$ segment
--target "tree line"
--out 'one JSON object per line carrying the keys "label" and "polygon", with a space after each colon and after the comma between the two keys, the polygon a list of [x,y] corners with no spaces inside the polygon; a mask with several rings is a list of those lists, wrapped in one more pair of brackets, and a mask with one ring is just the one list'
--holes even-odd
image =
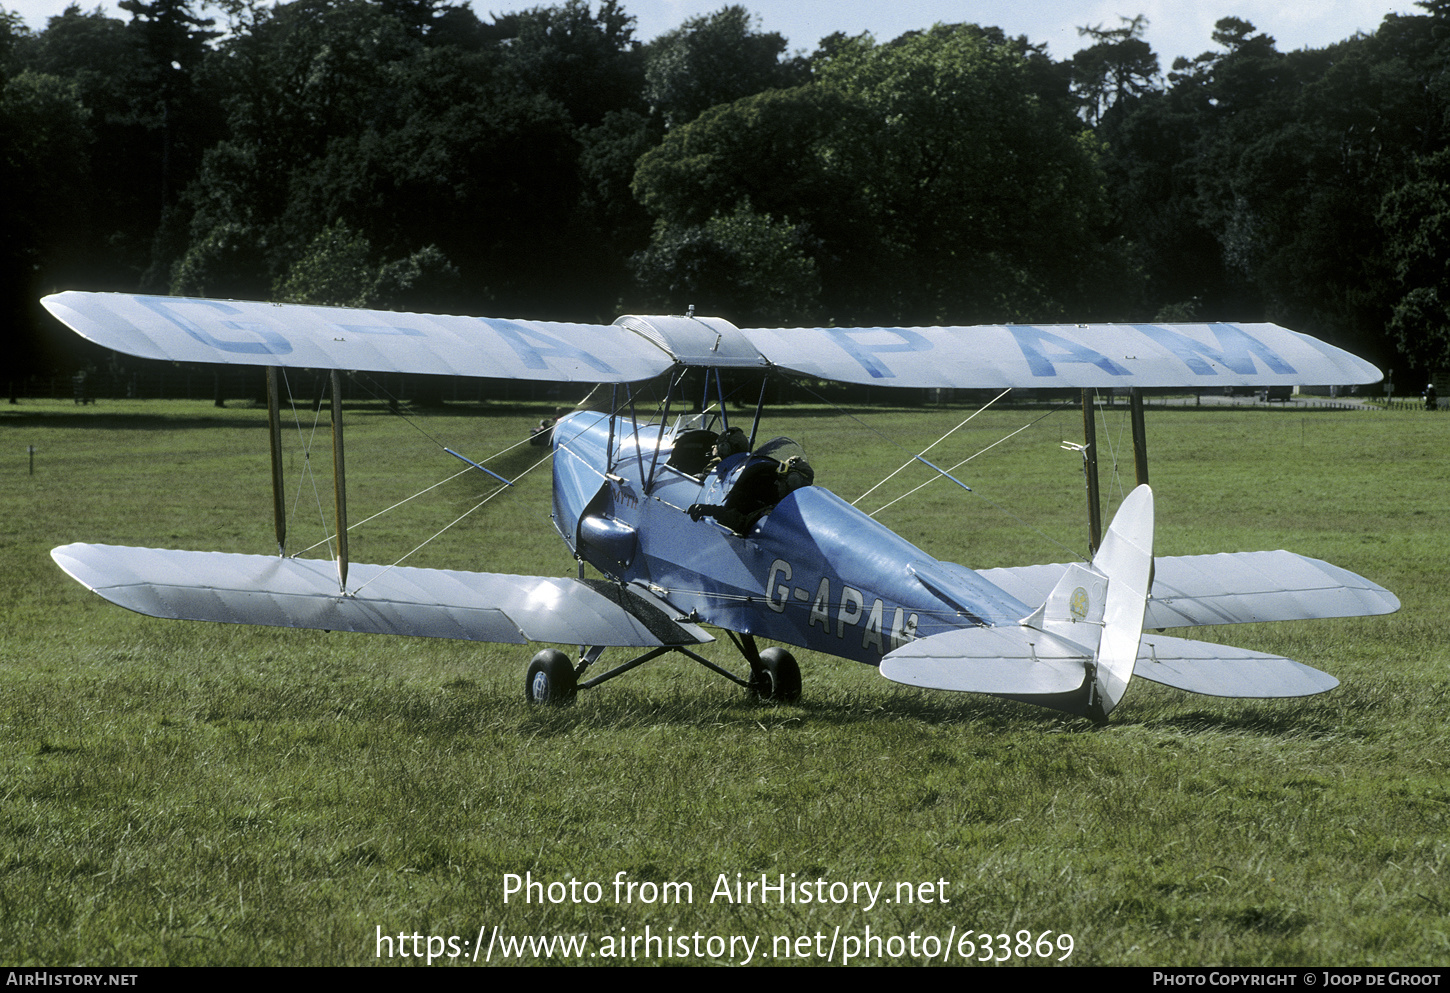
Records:
{"label": "tree line", "polygon": [[1285,53],[1245,20],[1220,20],[1204,54],[1163,69],[1143,36],[1144,18],[1082,28],[1083,49],[1059,62],[1033,41],[977,24],[935,25],[889,40],[834,34],[798,51],[739,6],[726,6],[642,44],[622,0],[576,0],[488,18],[446,0],[298,0],[266,7],[252,0],[122,0],[123,19],[72,6],[37,32],[0,8],[0,163],[5,189],[0,289],[7,360],[19,374],[75,365],[78,347],[37,308],[40,295],[66,288],[155,292],[582,321],[695,307],[745,326],[1266,319],[1327,339],[1418,377],[1450,365],[1450,269],[1442,229],[1450,219],[1450,0],[1422,0],[1415,15],[1388,15],[1377,30],[1324,48]]}

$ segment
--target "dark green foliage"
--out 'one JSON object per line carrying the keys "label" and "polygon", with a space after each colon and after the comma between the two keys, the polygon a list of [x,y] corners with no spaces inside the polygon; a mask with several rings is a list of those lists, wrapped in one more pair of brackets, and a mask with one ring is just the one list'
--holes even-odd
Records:
{"label": "dark green foliage", "polygon": [[567,0],[562,6],[538,8],[508,17],[506,21],[511,33],[506,50],[506,64],[524,91],[543,94],[562,105],[576,124],[597,127],[609,113],[643,110],[644,56],[633,37],[633,20],[617,0],[602,0],[597,15],[591,13],[588,0]]}
{"label": "dark green foliage", "polygon": [[1450,216],[1450,149],[1417,162],[1414,177],[1385,196],[1378,219],[1387,236],[1390,260],[1403,295],[1395,302],[1390,327],[1396,344],[1418,372],[1430,374],[1450,366],[1450,264],[1445,254]]}
{"label": "dark green foliage", "polygon": [[1067,99],[1041,100],[1030,48],[968,25],[936,28],[877,46],[869,37],[833,40],[830,53],[813,64],[814,82],[793,89],[770,91],[713,109],[691,123],[671,131],[662,144],[641,160],[635,182],[636,195],[663,223],[660,235],[730,214],[741,205],[802,227],[821,278],[824,313],[839,324],[882,321],[916,323],[1065,319],[1069,311],[1084,318],[1096,309],[1095,295],[1125,279],[1101,226],[1106,217],[1094,144],[1067,110]]}
{"label": "dark green foliage", "polygon": [[[1280,53],[1272,39],[1237,17],[1220,20],[1212,37],[1221,50],[1176,63],[1164,89],[1118,100],[1097,128],[1109,148],[1105,162],[1120,224],[1147,279],[1143,316],[1189,305],[1206,319],[1270,319],[1336,342],[1388,365],[1396,362],[1396,331],[1387,331],[1401,296],[1389,259],[1397,255],[1396,240],[1415,237],[1394,224],[1409,215],[1381,204],[1412,178],[1416,160],[1446,146],[1443,12],[1429,4],[1429,16],[1388,16],[1379,30],[1324,49]],[[1428,357],[1404,346],[1399,359],[1424,364]]]}
{"label": "dark green foliage", "polygon": [[801,229],[757,214],[744,204],[731,214],[711,217],[702,224],[680,228],[661,227],[650,247],[633,259],[636,277],[650,299],[675,314],[693,306],[702,313],[727,314],[741,326],[790,326],[812,323],[819,315],[820,280]]}
{"label": "dark green foliage", "polygon": [[729,5],[712,14],[693,18],[678,28],[659,37],[649,47],[644,97],[650,106],[671,127],[690,122],[709,108],[770,89],[788,87],[804,81],[805,66],[797,60],[783,58],[788,42],[777,33],[760,33],[753,29],[756,18],[742,5]]}
{"label": "dark green foliage", "polygon": [[372,250],[369,241],[340,222],[324,229],[307,247],[273,288],[270,298],[283,302],[304,303],[365,308],[426,309],[426,297],[411,308],[407,306],[409,297],[415,297],[420,286],[434,293],[444,290],[457,274],[437,246],[428,246],[406,258],[379,266],[372,261]]}
{"label": "dark green foliage", "polygon": [[1070,61],[1073,92],[1080,102],[1084,118],[1095,125],[1111,107],[1133,97],[1140,97],[1156,88],[1160,71],[1158,59],[1142,36],[1148,25],[1146,17],[1140,15],[1133,18],[1120,18],[1122,25],[1115,29],[1105,29],[1101,26],[1080,28],[1079,33],[1095,43],[1076,53]]}
{"label": "dark green foliage", "polygon": [[1082,29],[1084,48],[1063,62],[991,25],[936,25],[884,42],[834,33],[800,56],[741,5],[725,6],[640,45],[625,0],[569,0],[497,17],[448,0],[297,0],[272,7],[226,0],[226,35],[185,0],[127,0],[122,19],[72,6],[35,33],[0,9],[0,118],[7,194],[0,300],[17,362],[28,371],[47,363],[40,341],[63,341],[36,313],[35,298],[54,288],[182,291],[264,298],[289,281],[325,234],[345,229],[367,244],[370,279],[395,264],[412,274],[372,299],[425,309],[608,321],[622,310],[706,306],[736,320],[920,323],[1018,320],[1271,319],[1427,375],[1450,358],[1440,345],[1445,248],[1436,236],[1438,155],[1450,146],[1450,8],[1436,0],[1326,49],[1287,52],[1242,18],[1219,20],[1205,53],[1161,75],[1140,15]]}
{"label": "dark green foliage", "polygon": [[[873,279],[871,259],[882,236],[861,179],[870,167],[866,111],[859,101],[836,89],[813,85],[786,90],[769,91],[712,109],[687,126],[672,130],[661,144],[640,159],[634,182],[635,196],[662,224],[655,239],[676,238],[681,230],[701,229],[712,217],[732,215],[742,206],[792,226],[817,244],[807,247],[821,280],[824,299],[837,303],[835,316],[842,320],[861,299],[862,282]],[[649,281],[658,288],[659,275]]]}

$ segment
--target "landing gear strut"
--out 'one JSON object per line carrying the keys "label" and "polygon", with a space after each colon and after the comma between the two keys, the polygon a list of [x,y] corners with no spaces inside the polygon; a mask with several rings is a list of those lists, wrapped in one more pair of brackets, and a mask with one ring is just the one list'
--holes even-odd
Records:
{"label": "landing gear strut", "polygon": [[781,703],[793,703],[799,700],[803,688],[799,665],[789,651],[778,647],[757,650],[753,637],[727,632],[752,668],[749,679],[741,679],[726,669],[682,646],[669,646],[657,648],[589,679],[581,681],[582,674],[603,654],[603,647],[588,647],[577,666],[572,665],[568,657],[558,650],[546,649],[535,655],[527,668],[525,680],[525,698],[532,704],[564,705],[573,703],[579,690],[592,688],[671,651],[682,654],[743,687],[757,700]]}

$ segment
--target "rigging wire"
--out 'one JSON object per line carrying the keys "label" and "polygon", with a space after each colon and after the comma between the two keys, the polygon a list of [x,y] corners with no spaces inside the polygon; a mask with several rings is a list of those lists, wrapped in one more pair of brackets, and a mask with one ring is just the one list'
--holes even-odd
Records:
{"label": "rigging wire", "polygon": [[325,538],[304,550],[310,550],[324,543],[328,544],[328,553],[331,560],[336,562],[336,554],[333,548],[333,529],[327,520],[311,461],[311,451],[320,419],[324,394],[320,388],[311,433],[305,436],[298,416],[296,399],[292,392],[286,368],[281,367],[282,380],[286,388],[289,406],[293,416],[303,454],[303,464],[299,473],[297,489],[289,515],[288,523],[289,531],[302,495],[304,479],[310,480],[317,504]]}
{"label": "rigging wire", "polygon": [[[1124,411],[1120,419],[1116,450],[1113,454],[1113,479],[1117,484],[1120,505],[1127,496],[1120,466],[1119,454],[1124,450],[1123,435],[1131,419],[1131,407]],[[1106,422],[1106,411],[1104,415]]]}
{"label": "rigging wire", "polygon": [[[427,487],[395,503],[391,506],[377,512],[364,519],[349,523],[348,528],[349,532],[411,501],[468,473],[473,468],[470,466]],[[326,541],[332,541],[329,537],[295,553],[299,555],[318,547]]]}
{"label": "rigging wire", "polygon": [[[828,404],[828,406],[834,407],[835,412],[839,413],[848,417],[860,426],[875,435],[879,438],[891,445],[894,445],[902,451],[911,454],[911,451],[894,438],[891,438],[879,429],[873,427],[862,420],[849,410],[845,410],[841,405],[825,398],[825,397],[818,393],[805,383],[805,380],[799,380],[799,378],[790,377],[790,381],[793,383],[806,393],[808,393],[817,400],[822,403]],[[1036,525],[1033,525],[1014,513],[1004,507],[1000,503],[996,503],[995,500],[991,500],[984,496],[980,490],[969,490],[969,493],[973,494],[981,500],[994,509],[998,510],[1013,520],[1026,528],[1030,531],[1035,532],[1051,544],[1055,545],[1059,548],[1067,549],[1073,556],[1073,558],[1079,558],[1081,553],[1070,545],[1065,544],[1044,531]],[[1025,431],[1029,428],[1042,420],[1046,419],[1060,410],[1066,409],[1073,404],[1072,400],[1064,400],[1064,401],[1049,409],[1039,417],[1035,417],[1027,423],[1014,431],[1010,435],[1006,435],[1005,438],[1000,438],[980,451],[962,460],[948,470],[947,473],[953,473],[965,465],[979,455],[981,455],[1006,441],[1011,441],[1011,439]],[[891,502],[884,504],[869,514],[869,518],[872,518],[893,504],[902,500],[909,496],[916,491],[940,478],[946,473],[941,473],[941,469],[936,471],[942,475],[934,475],[926,481],[913,489],[907,491]],[[911,461],[917,461],[915,455],[913,456]],[[997,403],[996,402],[999,398],[991,401],[993,403]]]}
{"label": "rigging wire", "polygon": [[851,505],[856,506],[860,501],[900,473],[918,461],[925,461],[922,457],[943,441],[1011,391],[1010,387],[1003,391],[986,404],[979,408],[958,424],[924,449],[912,459],[904,463],[897,469],[852,501]]}
{"label": "rigging wire", "polygon": [[[507,490],[507,486],[500,485],[471,508],[460,515],[447,525],[390,564],[379,571],[377,575],[355,588],[352,592],[354,596],[372,582],[390,570],[398,566],[407,559],[499,495]],[[518,474],[516,478],[520,479],[548,461],[552,458],[552,452]]]}
{"label": "rigging wire", "polygon": [[[948,471],[953,472],[979,456],[1025,431],[1057,410],[1053,409],[982,449],[952,466]],[[898,502],[902,500],[935,481],[938,477],[933,476],[868,514],[868,516],[873,517]]]}
{"label": "rigging wire", "polygon": [[[352,590],[350,595],[355,595],[369,584],[390,570],[395,568],[506,490],[508,485],[500,485],[485,496],[479,502],[366,581]],[[417,492],[370,516],[349,525],[348,531],[377,518],[412,500],[470,472],[474,467],[470,466]],[[430,441],[447,451],[443,443],[413,422],[412,418],[398,410],[398,416]],[[515,475],[515,480],[521,479],[552,459],[552,451]],[[530,439],[526,438],[488,457],[484,461],[504,455],[528,443]],[[383,396],[374,391],[365,383],[360,384],[376,399],[396,399],[376,382]],[[586,396],[574,405],[576,409],[589,404],[600,387],[597,383]],[[324,543],[319,541],[304,552]],[[326,540],[331,551],[331,536]],[[319,400],[319,421],[321,404]]]}
{"label": "rigging wire", "polygon": [[[1108,412],[1098,392],[1095,388],[1093,394],[1094,415],[1101,417],[1104,437],[1111,462],[1111,472],[1108,490],[1116,486],[1119,496],[1119,505],[1127,497],[1121,466],[1121,454],[1124,450],[1123,437],[1130,417],[1127,410],[1120,421],[1117,441],[1115,445],[1111,435],[1111,429],[1108,420]],[[1109,491],[1109,504],[1111,505],[1111,494]]]}

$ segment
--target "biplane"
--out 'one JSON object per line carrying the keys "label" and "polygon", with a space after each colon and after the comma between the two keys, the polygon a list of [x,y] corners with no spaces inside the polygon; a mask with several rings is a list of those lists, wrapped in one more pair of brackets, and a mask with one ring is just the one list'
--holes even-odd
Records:
{"label": "biplane", "polygon": [[[579,646],[577,659],[557,648],[542,648],[526,666],[525,693],[535,703],[563,702],[658,656],[681,653],[770,701],[798,699],[802,675],[788,645],[867,663],[904,685],[993,695],[1101,720],[1114,709],[1134,676],[1199,694],[1256,698],[1310,696],[1338,685],[1333,677],[1287,658],[1160,634],[1168,628],[1380,614],[1399,609],[1393,594],[1352,572],[1287,551],[1155,557],[1153,492],[1147,484],[1140,391],[1152,387],[1220,388],[1377,382],[1379,369],[1336,347],[1271,324],[1008,325],[971,327],[749,329],[704,316],[629,316],[601,325],[429,315],[251,302],[69,292],[45,298],[49,311],[80,335],[106,348],[149,359],[262,366],[268,375],[277,548],[260,555],[72,544],[52,550],[61,569],[109,601],[154,617],[513,643]],[[764,385],[748,423],[730,423],[724,384],[758,376],[919,388],[1129,390],[1139,477],[1104,534],[1097,522],[1084,561],[976,571],[932,556],[820,485],[799,445],[760,434]],[[569,412],[552,424],[553,524],[580,566],[578,577],[509,575],[349,562],[340,384],[342,371],[445,375],[607,385],[608,409]],[[283,510],[278,373],[290,369],[331,370],[338,546],[335,561],[289,555]],[[714,637],[724,631],[750,668],[742,677],[694,650]],[[637,412],[633,384],[663,379],[668,385],[652,419]],[[634,649],[641,653],[591,676],[606,649]],[[917,455],[934,472],[964,487],[950,472]]]}

